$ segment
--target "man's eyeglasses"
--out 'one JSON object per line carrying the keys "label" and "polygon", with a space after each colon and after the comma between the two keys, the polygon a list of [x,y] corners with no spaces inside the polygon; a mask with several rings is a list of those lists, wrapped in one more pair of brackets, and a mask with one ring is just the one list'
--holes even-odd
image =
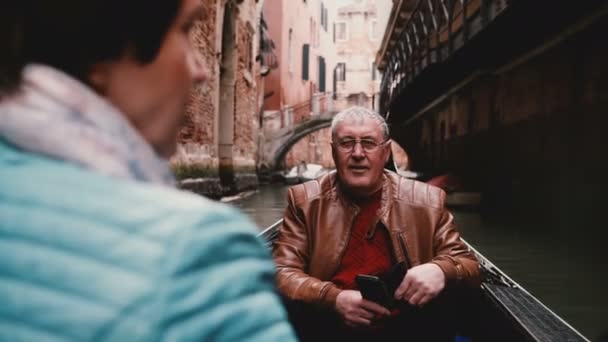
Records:
{"label": "man's eyeglasses", "polygon": [[336,142],[332,142],[337,148],[340,152],[348,153],[353,151],[357,143],[360,143],[363,150],[367,153],[371,153],[376,151],[380,146],[385,144],[388,140],[379,143],[373,140],[369,139],[341,139]]}

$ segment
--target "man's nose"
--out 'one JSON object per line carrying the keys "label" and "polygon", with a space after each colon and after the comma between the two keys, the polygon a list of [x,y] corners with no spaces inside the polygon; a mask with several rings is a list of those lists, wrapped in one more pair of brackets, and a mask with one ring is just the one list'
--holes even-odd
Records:
{"label": "man's nose", "polygon": [[192,56],[191,69],[191,74],[193,83],[197,84],[205,82],[208,78],[209,75],[209,71],[201,55],[198,51],[194,51]]}
{"label": "man's nose", "polygon": [[357,142],[353,147],[353,150],[351,156],[355,157],[356,158],[361,158],[365,156],[365,154],[362,146],[361,143]]}

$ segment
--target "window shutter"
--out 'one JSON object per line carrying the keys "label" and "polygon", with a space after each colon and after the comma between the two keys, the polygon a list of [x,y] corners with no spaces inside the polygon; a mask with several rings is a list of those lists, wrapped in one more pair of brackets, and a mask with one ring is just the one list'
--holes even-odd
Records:
{"label": "window shutter", "polygon": [[377,77],[376,72],[376,63],[374,62],[372,62],[372,66],[371,75],[372,80],[376,80],[376,75]]}
{"label": "window shutter", "polygon": [[322,27],[324,24],[324,5],[321,1],[320,16],[320,21]]}
{"label": "window shutter", "polygon": [[345,81],[346,79],[346,63],[345,63],[341,62],[343,63],[338,63],[337,66],[336,71],[337,69],[337,81]]}
{"label": "window shutter", "polygon": [[302,49],[302,79],[305,80],[309,80],[309,44],[303,44]]}
{"label": "window shutter", "polygon": [[333,26],[333,41],[335,44],[336,40],[336,24],[334,21]]}
{"label": "window shutter", "polygon": [[326,75],[325,66],[325,61],[323,57],[318,57],[318,62],[319,60],[318,67],[319,74],[318,83],[319,91],[321,92],[325,92],[325,73]]}

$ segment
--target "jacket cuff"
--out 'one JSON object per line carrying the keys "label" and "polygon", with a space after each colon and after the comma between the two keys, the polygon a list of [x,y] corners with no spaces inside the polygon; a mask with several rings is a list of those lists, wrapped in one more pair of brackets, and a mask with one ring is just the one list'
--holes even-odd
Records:
{"label": "jacket cuff", "polygon": [[322,296],[321,300],[321,304],[326,307],[328,307],[334,309],[336,303],[336,299],[338,295],[342,290],[337,287],[331,283],[329,283],[325,292]]}
{"label": "jacket cuff", "polygon": [[431,261],[431,263],[435,264],[440,267],[444,274],[445,275],[446,283],[449,281],[450,282],[458,279],[458,273],[457,269],[452,260],[446,258],[442,258],[440,259],[436,259]]}

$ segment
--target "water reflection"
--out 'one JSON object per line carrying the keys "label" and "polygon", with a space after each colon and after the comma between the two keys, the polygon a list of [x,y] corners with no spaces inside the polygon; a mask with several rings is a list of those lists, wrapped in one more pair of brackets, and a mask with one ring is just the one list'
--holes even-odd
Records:
{"label": "water reflection", "polygon": [[273,223],[282,218],[286,204],[286,197],[288,186],[272,185],[261,186],[257,193],[239,200],[232,202],[233,205],[239,208],[249,216],[258,226],[261,230],[269,226]]}
{"label": "water reflection", "polygon": [[511,218],[509,223],[482,220],[478,212],[452,211],[462,236],[480,252],[550,308],[588,337],[596,337],[608,327],[608,297],[605,293],[608,281],[601,273],[601,260],[596,257],[599,252],[594,245],[572,238],[572,234],[555,233],[550,228],[526,223],[524,218],[517,219]]}
{"label": "water reflection", "polygon": [[[582,227],[575,227],[571,229],[557,229],[551,225],[531,224],[526,218],[484,219],[476,212],[461,210],[452,210],[457,226],[463,237],[484,255],[516,281],[586,336],[593,339],[599,336],[602,331],[608,330],[608,296],[605,292],[608,287],[608,278],[604,276],[606,255],[603,251],[602,241],[598,238],[590,238],[588,233],[595,230]],[[232,203],[249,215],[262,230],[282,217],[285,207],[287,186],[271,185],[261,188],[257,194]]]}

